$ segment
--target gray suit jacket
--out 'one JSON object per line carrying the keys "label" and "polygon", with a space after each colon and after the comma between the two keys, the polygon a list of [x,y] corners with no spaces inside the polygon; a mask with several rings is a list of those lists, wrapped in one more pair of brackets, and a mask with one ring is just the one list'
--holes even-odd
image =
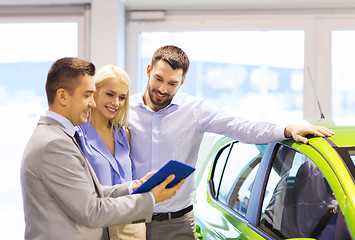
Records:
{"label": "gray suit jacket", "polygon": [[129,195],[128,188],[129,183],[112,186],[101,186],[93,170],[88,162],[84,157],[77,144],[60,123],[50,117],[41,117],[37,126],[25,150],[21,168],[21,181],[23,196],[26,227],[25,234],[25,239],[41,239],[45,240],[62,239],[80,239],[91,240],[106,239],[103,228],[112,225],[120,225],[138,222],[151,221],[154,205],[152,198],[149,193]]}

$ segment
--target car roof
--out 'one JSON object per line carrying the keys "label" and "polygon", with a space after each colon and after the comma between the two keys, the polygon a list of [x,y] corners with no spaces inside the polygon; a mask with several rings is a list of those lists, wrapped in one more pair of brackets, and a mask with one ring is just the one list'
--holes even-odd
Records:
{"label": "car roof", "polygon": [[332,137],[328,138],[337,146],[340,147],[355,146],[355,126],[346,126],[342,127],[335,127],[331,128],[335,133]]}

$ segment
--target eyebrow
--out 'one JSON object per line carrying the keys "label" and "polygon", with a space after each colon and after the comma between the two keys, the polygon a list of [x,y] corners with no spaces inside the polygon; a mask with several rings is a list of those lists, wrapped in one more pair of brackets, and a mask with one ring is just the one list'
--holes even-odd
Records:
{"label": "eyebrow", "polygon": [[[170,83],[176,83],[177,84],[181,82],[179,81],[171,80],[173,81],[167,81]],[[155,78],[163,79],[163,77],[162,77],[158,74],[153,74],[157,77]]]}
{"label": "eyebrow", "polygon": [[154,73],[155,77],[162,79],[164,78],[159,75],[160,74],[155,74]]}
{"label": "eyebrow", "polygon": [[[108,89],[110,90],[108,90],[106,91],[112,93],[116,94],[116,92],[112,90]],[[123,93],[123,94],[118,95],[120,96],[127,96],[127,94]]]}

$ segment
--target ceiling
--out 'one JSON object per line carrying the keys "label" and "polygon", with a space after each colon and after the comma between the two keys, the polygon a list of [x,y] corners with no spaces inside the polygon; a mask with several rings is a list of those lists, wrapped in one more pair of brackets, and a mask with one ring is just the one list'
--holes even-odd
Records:
{"label": "ceiling", "polygon": [[346,1],[342,0],[122,0],[128,10],[155,10],[159,9],[164,10],[204,10],[202,9],[211,10],[223,10],[258,9],[288,9],[292,8],[301,9],[311,9],[315,8],[319,9],[326,8],[326,9],[355,7],[355,0],[350,0]]}
{"label": "ceiling", "polygon": [[28,5],[39,4],[43,5],[62,4],[79,4],[96,2],[97,3],[104,4],[104,2],[122,1],[124,3],[127,10],[167,10],[172,11],[176,10],[180,11],[182,10],[186,11],[207,10],[261,10],[270,9],[272,10],[289,9],[342,9],[355,8],[355,0],[0,0],[0,5]]}

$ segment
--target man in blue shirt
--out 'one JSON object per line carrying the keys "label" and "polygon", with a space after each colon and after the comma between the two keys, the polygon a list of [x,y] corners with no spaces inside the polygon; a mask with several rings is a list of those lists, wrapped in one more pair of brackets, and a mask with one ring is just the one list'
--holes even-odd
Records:
{"label": "man in blue shirt", "polygon": [[[133,179],[139,179],[148,172],[161,168],[164,164],[173,159],[195,166],[204,132],[209,132],[221,134],[245,143],[252,143],[259,144],[273,142],[292,137],[297,141],[308,142],[306,135],[311,134],[322,136],[330,136],[334,133],[326,128],[319,126],[280,126],[266,122],[251,122],[214,107],[201,98],[178,92],[179,88],[184,84],[189,66],[189,60],[186,54],[179,48],[175,46],[165,46],[158,49],[153,55],[152,62],[147,68],[148,82],[146,88],[140,93],[131,96],[130,103],[129,129],[131,133],[131,157],[134,168]],[[186,179],[185,183],[173,198],[155,206],[152,222],[147,224],[147,239],[196,239],[195,225],[192,210],[194,191],[194,174]]]}

